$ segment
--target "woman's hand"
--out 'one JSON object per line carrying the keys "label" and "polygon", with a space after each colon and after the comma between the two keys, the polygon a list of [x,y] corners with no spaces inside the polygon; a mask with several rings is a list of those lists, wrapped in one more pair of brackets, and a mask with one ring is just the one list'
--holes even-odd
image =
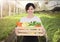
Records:
{"label": "woman's hand", "polygon": [[40,36],[45,36],[46,32],[46,31],[42,25],[40,28]]}
{"label": "woman's hand", "polygon": [[17,27],[16,26],[15,31],[16,36],[18,34],[17,30],[18,32],[19,27]]}
{"label": "woman's hand", "polygon": [[21,27],[16,27],[15,30],[15,34],[17,35],[19,30],[20,30]]}

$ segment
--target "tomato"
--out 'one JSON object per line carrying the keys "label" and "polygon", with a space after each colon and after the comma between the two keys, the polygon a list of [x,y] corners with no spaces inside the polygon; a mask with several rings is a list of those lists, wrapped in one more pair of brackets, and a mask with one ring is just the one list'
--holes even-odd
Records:
{"label": "tomato", "polygon": [[35,25],[35,27],[40,27],[42,25],[37,25],[39,24]]}
{"label": "tomato", "polygon": [[22,23],[21,22],[17,22],[17,26],[22,27]]}

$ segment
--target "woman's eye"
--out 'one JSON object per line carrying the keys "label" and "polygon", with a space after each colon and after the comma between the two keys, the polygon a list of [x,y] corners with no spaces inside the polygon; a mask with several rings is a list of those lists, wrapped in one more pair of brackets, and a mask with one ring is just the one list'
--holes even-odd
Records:
{"label": "woman's eye", "polygon": [[31,10],[33,10],[32,8]]}

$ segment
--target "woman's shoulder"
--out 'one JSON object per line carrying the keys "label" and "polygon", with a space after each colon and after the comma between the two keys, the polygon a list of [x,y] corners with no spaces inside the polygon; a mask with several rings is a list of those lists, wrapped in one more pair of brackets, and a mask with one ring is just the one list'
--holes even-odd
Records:
{"label": "woman's shoulder", "polygon": [[27,18],[25,17],[21,17],[20,21],[21,20]]}
{"label": "woman's shoulder", "polygon": [[40,17],[36,16],[32,19],[34,19],[38,22],[42,22],[41,21]]}
{"label": "woman's shoulder", "polygon": [[28,19],[26,17],[22,17],[20,20],[20,22],[24,22]]}
{"label": "woman's shoulder", "polygon": [[36,16],[33,17],[36,19],[40,19],[40,17]]}

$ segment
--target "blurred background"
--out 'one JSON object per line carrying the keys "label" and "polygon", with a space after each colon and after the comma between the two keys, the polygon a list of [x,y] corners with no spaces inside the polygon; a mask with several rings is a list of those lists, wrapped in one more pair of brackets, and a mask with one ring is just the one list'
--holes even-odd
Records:
{"label": "blurred background", "polygon": [[[34,3],[36,7],[36,10],[34,11],[40,11],[38,12],[43,11],[53,11],[54,12],[58,10],[59,12],[60,10],[60,1],[58,0],[35,0],[31,1],[31,0],[30,1],[24,0],[26,1],[22,0],[0,0],[0,17],[8,16],[17,14],[25,12],[25,5],[30,2]],[[5,15],[5,13],[6,13],[6,14]]]}
{"label": "blurred background", "polygon": [[[6,41],[6,42],[9,42],[10,39],[10,42],[15,42],[15,39],[16,38],[13,31],[16,26],[16,22],[18,22],[21,19],[21,17],[26,16],[27,15],[25,10],[25,6],[27,3],[34,3],[35,6],[37,8],[35,9],[35,14],[34,15],[38,16],[39,18],[41,18],[42,22],[47,32],[47,38],[49,42],[60,42],[60,36],[59,35],[60,35],[60,0],[0,0],[0,42],[5,42]],[[40,42],[44,42],[43,40],[42,41],[40,41],[40,37],[39,40]],[[44,39],[42,38],[42,39]],[[13,35],[13,36],[12,36]],[[20,38],[19,38],[20,39]],[[7,39],[8,39],[8,40]],[[6,40],[7,40],[7,41]],[[21,42],[22,42],[22,41]]]}

